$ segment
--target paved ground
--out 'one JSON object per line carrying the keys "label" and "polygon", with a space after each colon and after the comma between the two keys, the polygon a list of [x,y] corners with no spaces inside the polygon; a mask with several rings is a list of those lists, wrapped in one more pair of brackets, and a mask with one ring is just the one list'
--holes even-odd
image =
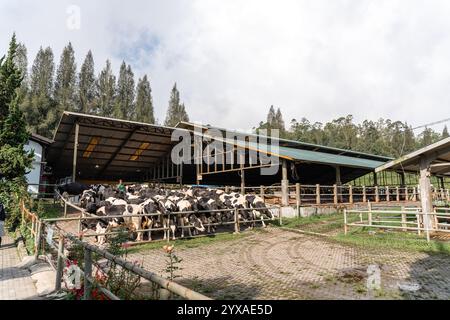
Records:
{"label": "paved ground", "polygon": [[14,267],[20,262],[16,247],[13,241],[10,237],[2,237],[2,245],[0,248],[0,300],[14,300],[37,299],[36,288],[32,280],[28,269],[22,269]]}
{"label": "paved ground", "polygon": [[[270,227],[264,230],[247,232],[245,237],[234,240],[204,244],[191,248],[178,248],[175,253],[182,258],[180,276],[176,281],[213,298],[224,299],[450,299],[450,256],[441,254],[430,255],[422,252],[365,248],[342,244],[330,238],[301,234]],[[143,262],[144,268],[165,276],[166,258],[161,249],[141,251],[128,256],[128,260]],[[367,270],[369,265],[378,265],[381,269],[381,290],[367,290]],[[308,230],[327,233],[333,235],[336,231],[335,225],[343,222],[336,218],[322,225],[318,222],[314,227],[302,226]],[[408,292],[399,290],[399,285],[419,284],[421,289],[415,292]],[[77,228],[76,223],[64,223],[64,229],[76,232]]]}
{"label": "paved ground", "polygon": [[[212,243],[194,248],[177,249],[177,255],[184,260],[179,264],[183,269],[179,273],[183,275],[177,281],[214,298],[229,299],[413,299],[450,299],[450,257],[443,255],[429,255],[424,253],[396,251],[381,251],[346,246],[325,238],[299,234],[274,228],[270,228],[263,231],[253,232],[243,239]],[[161,250],[149,250],[128,256],[130,260],[142,261],[145,268],[161,274],[165,267],[165,257]],[[367,276],[367,267],[372,264],[377,264],[381,269],[382,290],[368,291],[366,286]],[[401,292],[398,288],[398,284],[410,284],[418,283],[422,288],[414,293]]]}

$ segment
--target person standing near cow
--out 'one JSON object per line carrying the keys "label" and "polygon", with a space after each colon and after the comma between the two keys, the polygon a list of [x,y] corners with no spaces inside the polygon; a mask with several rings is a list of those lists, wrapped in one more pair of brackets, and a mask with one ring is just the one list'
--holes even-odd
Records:
{"label": "person standing near cow", "polygon": [[2,244],[2,238],[4,235],[4,223],[6,219],[6,214],[5,209],[2,203],[0,201],[0,248]]}
{"label": "person standing near cow", "polygon": [[119,192],[120,196],[120,198],[123,198],[124,200],[126,193],[126,188],[124,184],[123,183],[122,179],[120,179],[117,188]]}

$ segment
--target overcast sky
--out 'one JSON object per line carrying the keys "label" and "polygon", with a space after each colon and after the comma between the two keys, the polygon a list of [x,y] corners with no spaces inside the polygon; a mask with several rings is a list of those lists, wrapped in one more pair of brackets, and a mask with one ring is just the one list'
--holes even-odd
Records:
{"label": "overcast sky", "polygon": [[[365,1],[361,0],[267,1],[235,0],[95,1],[50,1],[1,0],[0,5],[0,52],[5,52],[11,34],[15,31],[19,40],[27,45],[30,66],[40,46],[51,46],[54,51],[57,64],[63,47],[71,40],[74,47],[79,68],[88,50],[93,50],[97,74],[110,57],[116,72],[122,60],[131,64],[137,78],[146,73],[150,76],[156,115],[160,121],[164,119],[171,87],[176,80],[191,120],[237,129],[249,129],[265,118],[270,104],[281,108],[286,123],[295,118],[306,117],[312,121],[325,122],[337,117],[352,113],[356,120],[386,118],[407,121],[414,126],[450,117],[450,0]],[[77,27],[77,7],[80,11],[80,23]]]}

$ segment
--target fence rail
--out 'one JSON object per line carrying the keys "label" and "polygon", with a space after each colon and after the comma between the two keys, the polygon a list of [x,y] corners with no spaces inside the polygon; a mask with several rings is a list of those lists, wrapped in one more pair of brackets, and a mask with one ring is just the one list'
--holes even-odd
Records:
{"label": "fence rail", "polygon": [[[410,202],[420,201],[420,190],[419,186],[364,186],[342,185],[306,185],[297,183],[293,185],[289,185],[287,189],[287,195],[288,203],[282,204],[283,191],[281,186],[237,187],[230,186],[225,188],[226,191],[230,190],[234,191],[257,194],[266,201],[277,204],[288,205],[310,205],[333,204],[340,204],[392,202]],[[450,189],[446,189],[432,188],[432,197],[434,201],[450,201]]]}
{"label": "fence rail", "polygon": [[[399,211],[393,210],[373,210],[370,204],[368,210],[344,210],[344,233],[347,234],[350,227],[383,228],[382,229],[395,229],[403,231],[416,231],[420,236],[422,232],[426,233],[427,241],[430,241],[430,233],[435,232],[439,232],[450,233],[450,208],[446,208],[436,207],[433,212],[422,212],[420,208],[403,208]],[[356,215],[359,219],[359,222],[357,218],[349,222],[349,218]]]}
{"label": "fence rail", "polygon": [[[173,281],[164,278],[152,272],[146,270],[126,260],[112,254],[105,250],[81,240],[76,236],[63,230],[53,223],[58,220],[57,218],[49,219],[41,219],[34,213],[27,209],[23,200],[21,206],[22,219],[21,224],[25,226],[30,231],[33,236],[34,248],[34,255],[37,260],[39,253],[45,253],[46,248],[53,249],[56,253],[56,267],[55,290],[60,290],[63,275],[64,263],[68,258],[65,254],[65,243],[69,241],[82,247],[84,251],[84,270],[80,270],[84,276],[84,299],[88,300],[92,298],[91,294],[93,285],[94,285],[111,300],[119,300],[119,298],[107,289],[101,286],[92,276],[93,269],[92,252],[107,260],[114,263],[127,270],[145,279],[158,286],[161,290],[165,290],[182,298],[192,300],[210,300],[210,298],[183,286]],[[49,229],[53,230],[51,235],[47,233]],[[66,220],[71,218],[59,218]],[[51,242],[48,242],[49,238],[51,237]]]}

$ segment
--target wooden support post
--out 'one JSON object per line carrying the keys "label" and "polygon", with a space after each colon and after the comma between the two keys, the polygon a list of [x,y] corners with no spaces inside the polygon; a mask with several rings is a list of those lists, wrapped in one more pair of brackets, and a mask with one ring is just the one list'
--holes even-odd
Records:
{"label": "wooden support post", "polygon": [[75,125],[75,136],[73,154],[73,159],[72,178],[72,182],[75,182],[76,180],[76,176],[77,158],[78,145],[79,131],[79,125],[77,122]]}
{"label": "wooden support post", "polygon": [[353,204],[353,189],[352,185],[349,185],[349,200],[350,204]]}
{"label": "wooden support post", "polygon": [[[402,227],[405,228],[407,227],[406,221],[407,223],[407,217],[405,212],[405,208],[403,205],[401,208],[401,213],[402,211],[401,215]],[[406,229],[402,229],[402,231],[406,232],[408,230]]]}
{"label": "wooden support post", "polygon": [[262,184],[260,187],[260,197],[264,200],[265,200],[265,196],[264,187]]}
{"label": "wooden support post", "polygon": [[92,274],[92,254],[90,250],[86,248],[85,247],[84,256],[84,300],[90,300],[91,298],[91,294],[92,284],[86,279],[87,277],[91,278]]}
{"label": "wooden support post", "polygon": [[371,225],[372,225],[372,205],[370,201],[368,203],[368,224]]}
{"label": "wooden support post", "polygon": [[405,186],[405,201],[409,201],[409,197],[408,186]]}
{"label": "wooden support post", "polygon": [[316,184],[316,204],[320,204],[321,203],[321,199],[320,186],[319,184]]}
{"label": "wooden support post", "polygon": [[288,206],[289,204],[289,183],[287,171],[287,162],[284,158],[282,161],[282,179],[281,184],[282,190],[282,206]]}
{"label": "wooden support post", "polygon": [[374,186],[378,186],[378,177],[376,172],[373,172],[374,184]]}
{"label": "wooden support post", "polygon": [[399,191],[400,193],[400,189],[397,185],[396,190],[396,201],[399,202],[400,200],[400,195]]}
{"label": "wooden support post", "polygon": [[301,188],[300,183],[297,183],[295,184],[296,188],[296,198],[297,212],[297,216],[300,217],[300,213],[301,199]]}
{"label": "wooden support post", "polygon": [[37,227],[36,228],[35,246],[35,250],[34,255],[35,260],[38,258],[40,246],[42,231],[42,222],[40,221],[39,220],[36,224]]}
{"label": "wooden support post", "polygon": [[333,200],[334,204],[337,204],[338,202],[337,185],[338,184],[334,184],[333,187]]}
{"label": "wooden support post", "polygon": [[367,201],[366,186],[364,186],[362,187],[363,191],[363,203],[367,202]]}
{"label": "wooden support post", "polygon": [[424,226],[427,232],[427,239],[429,236],[429,230],[431,227],[431,220],[429,216],[433,210],[431,190],[431,184],[430,179],[431,173],[429,167],[431,160],[423,156],[420,160],[420,195],[422,211],[424,214],[423,218],[424,222]]}
{"label": "wooden support post", "polygon": [[347,217],[347,209],[344,209],[344,233],[346,236],[348,232]]}
{"label": "wooden support post", "polygon": [[390,202],[390,193],[389,186],[387,186],[385,187],[386,197],[386,201],[389,202]]}
{"label": "wooden support post", "polygon": [[234,210],[234,221],[235,231],[234,233],[236,234],[240,232],[239,221],[238,207],[237,209],[236,207]]}
{"label": "wooden support post", "polygon": [[378,202],[380,201],[379,196],[379,188],[377,184],[375,187],[375,202],[379,203]]}
{"label": "wooden support post", "polygon": [[67,204],[64,200],[64,218],[68,217],[67,216]]}
{"label": "wooden support post", "polygon": [[64,264],[63,256],[64,252],[64,236],[60,233],[58,247],[57,266],[56,271],[55,290],[57,291],[61,290],[61,283],[63,274]]}
{"label": "wooden support post", "polygon": [[241,171],[240,169],[241,181],[241,194],[244,195],[245,195],[245,172],[244,168],[245,164],[245,154],[241,153],[240,154],[240,163]]}

